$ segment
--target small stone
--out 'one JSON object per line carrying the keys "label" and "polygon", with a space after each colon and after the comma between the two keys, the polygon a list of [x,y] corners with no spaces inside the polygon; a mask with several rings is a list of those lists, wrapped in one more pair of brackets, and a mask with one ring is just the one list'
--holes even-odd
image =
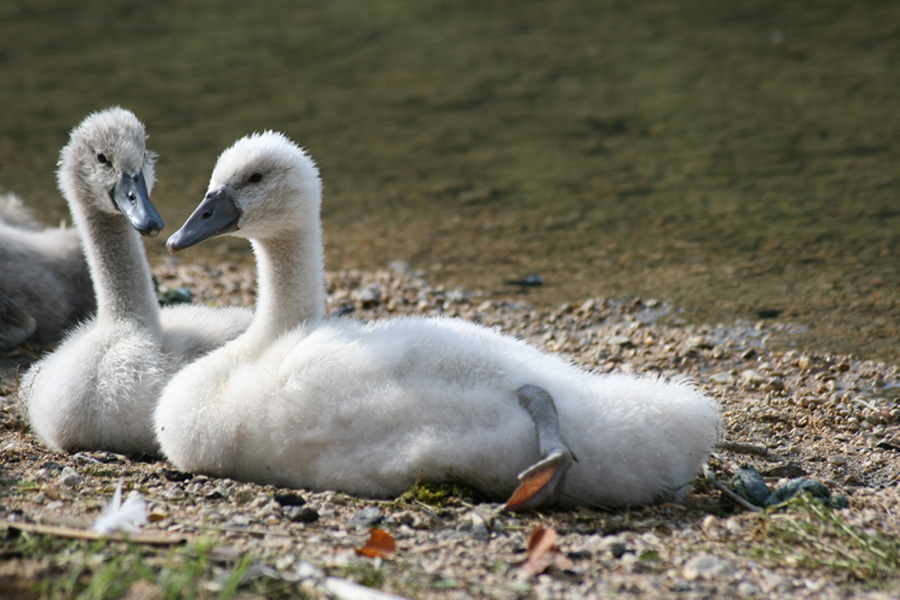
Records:
{"label": "small stone", "polygon": [[772,377],[767,381],[766,386],[768,390],[773,391],[782,391],[786,388],[783,379],[780,377]]}
{"label": "small stone", "polygon": [[840,455],[832,455],[827,458],[828,463],[833,466],[842,466],[846,465],[848,461],[846,456]]}
{"label": "small stone", "polygon": [[466,205],[477,204],[485,202],[489,200],[493,197],[494,193],[493,189],[489,187],[483,187],[462,192],[458,194],[457,198],[460,203]]}
{"label": "small stone", "polygon": [[399,274],[403,274],[409,272],[411,266],[409,261],[401,260],[393,260],[388,264],[388,269],[395,273]]}
{"label": "small stone", "polygon": [[179,485],[174,485],[167,488],[162,492],[162,496],[168,500],[179,500],[185,497],[185,491],[183,487]]}
{"label": "small stone", "polygon": [[701,336],[696,336],[688,339],[688,346],[692,348],[701,349],[712,349],[716,345],[705,338]]}
{"label": "small stone", "polygon": [[863,483],[859,479],[854,473],[851,473],[846,476],[844,483],[846,485],[860,485]]}
{"label": "small stone", "polygon": [[319,515],[317,511],[309,507],[293,506],[288,506],[283,508],[283,512],[292,522],[307,523],[311,523],[315,522],[319,519]]}
{"label": "small stone", "polygon": [[716,516],[712,515],[708,515],[702,520],[701,528],[703,532],[710,536],[714,535],[718,531],[719,527],[719,520]]}
{"label": "small stone", "polygon": [[280,505],[284,507],[289,506],[302,506],[307,503],[304,498],[298,494],[293,492],[286,492],[284,493],[275,493],[273,499]]}
{"label": "small stone", "polygon": [[237,515],[232,515],[228,523],[229,526],[238,527],[245,527],[249,526],[250,522],[250,517],[244,514],[235,514]]}
{"label": "small stone", "polygon": [[227,490],[220,486],[206,493],[205,499],[212,501],[227,498]]}
{"label": "small stone", "polygon": [[487,540],[490,535],[490,514],[485,514],[478,510],[472,510],[467,515],[469,523],[469,527],[473,536],[478,539]]}
{"label": "small stone", "polygon": [[710,579],[717,577],[726,576],[734,572],[734,568],[731,563],[718,557],[706,554],[699,554],[688,560],[682,571],[682,575],[687,579],[691,581],[699,579]]}
{"label": "small stone", "polygon": [[166,480],[176,482],[182,482],[190,480],[193,476],[192,474],[173,469],[163,469],[163,475]]}
{"label": "small stone", "polygon": [[748,370],[744,370],[741,374],[741,380],[745,383],[751,385],[759,385],[765,382],[766,378],[758,372],[749,368]]}
{"label": "small stone", "polygon": [[160,505],[156,505],[149,511],[148,516],[148,522],[155,523],[161,521],[169,517],[169,513],[165,506]]}
{"label": "small stone", "polygon": [[296,581],[313,580],[318,581],[324,579],[325,575],[324,571],[311,563],[304,560],[301,560],[298,564],[296,570],[293,575]]}
{"label": "small stone", "polygon": [[63,469],[59,477],[59,483],[68,487],[74,487],[80,485],[83,481],[83,479],[75,470],[68,466],[63,468]]}
{"label": "small stone", "polygon": [[242,487],[234,493],[234,502],[239,505],[246,504],[253,500],[256,496],[256,492],[252,489],[248,487]]}
{"label": "small stone", "polygon": [[467,290],[462,288],[458,288],[448,292],[446,297],[449,304],[465,304],[470,303],[471,297],[471,293]]}
{"label": "small stone", "polygon": [[270,501],[266,494],[258,493],[249,504],[249,507],[257,509],[269,505]]}
{"label": "small stone", "polygon": [[620,561],[618,569],[625,573],[632,573],[639,572],[642,566],[640,558],[633,552],[626,552],[618,557]]}
{"label": "small stone", "polygon": [[255,508],[259,509],[255,513],[255,517],[258,519],[265,519],[269,517],[279,517],[282,513],[282,508],[276,501],[269,501]]}
{"label": "small stone", "polygon": [[492,301],[486,300],[479,304],[476,310],[480,312],[487,312],[492,310],[494,305]]}
{"label": "small stone", "polygon": [[757,595],[760,593],[760,589],[756,586],[751,583],[746,581],[743,581],[738,584],[737,590],[740,597],[749,597]]}
{"label": "small stone", "polygon": [[729,517],[725,522],[725,528],[731,535],[735,535],[739,534],[743,531],[744,527],[738,519],[734,517]]}
{"label": "small stone", "polygon": [[723,385],[730,385],[734,383],[734,377],[731,373],[725,372],[712,374],[709,378],[712,382]]}
{"label": "small stone", "polygon": [[600,543],[601,550],[606,550],[610,552],[614,558],[619,559],[628,552],[632,552],[634,551],[629,549],[622,539],[614,536],[609,536],[604,538]]}
{"label": "small stone", "polygon": [[360,290],[355,294],[356,300],[360,302],[364,307],[368,307],[370,308],[380,302],[382,297],[382,291],[379,285],[371,285]]}
{"label": "small stone", "polygon": [[[222,514],[216,511],[209,511],[202,514],[204,522],[210,524],[217,524],[223,522],[224,518]],[[153,515],[152,512],[150,516],[151,523]],[[160,520],[164,520],[161,517]]]}
{"label": "small stone", "polygon": [[384,516],[381,510],[374,506],[370,506],[358,511],[350,520],[350,525],[360,528],[368,528],[374,526],[382,520]]}

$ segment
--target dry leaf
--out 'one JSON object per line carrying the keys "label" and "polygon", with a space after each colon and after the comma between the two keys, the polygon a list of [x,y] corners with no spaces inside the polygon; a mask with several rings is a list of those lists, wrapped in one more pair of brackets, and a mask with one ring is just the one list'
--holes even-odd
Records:
{"label": "dry leaf", "polygon": [[370,532],[370,536],[364,547],[355,549],[356,554],[367,556],[371,558],[378,558],[393,559],[396,555],[396,544],[394,538],[387,532],[377,528],[373,528]]}
{"label": "dry leaf", "polygon": [[535,473],[526,479],[524,479],[507,502],[503,509],[513,512],[525,510],[532,508],[526,504],[539,492],[543,489],[553,476],[556,470],[556,466],[551,466]]}
{"label": "dry leaf", "polygon": [[546,529],[538,526],[529,537],[527,545],[527,559],[519,567],[524,571],[535,576],[543,573],[551,566],[564,570],[573,568],[573,563],[559,549],[556,545],[557,533],[553,528]]}
{"label": "dry leaf", "polygon": [[558,537],[557,532],[552,528],[548,529],[538,526],[529,537],[527,544],[527,552],[529,557],[542,555],[556,548],[555,542]]}

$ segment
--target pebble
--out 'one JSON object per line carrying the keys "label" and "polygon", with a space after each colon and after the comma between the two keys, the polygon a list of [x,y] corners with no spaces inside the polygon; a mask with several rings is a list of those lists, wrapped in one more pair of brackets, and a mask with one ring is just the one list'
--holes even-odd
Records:
{"label": "pebble", "polygon": [[701,525],[701,528],[703,532],[710,536],[717,534],[720,527],[720,522],[718,518],[714,515],[708,515],[703,518]]}
{"label": "pebble", "polygon": [[766,382],[766,377],[755,370],[749,369],[741,372],[741,380],[745,383],[753,386],[760,385]]}
{"label": "pebble", "polygon": [[616,536],[606,536],[600,541],[599,546],[600,550],[609,552],[614,558],[619,559],[627,553],[634,553],[634,551],[629,549],[626,543],[620,538]]}
{"label": "pebble", "polygon": [[766,383],[766,388],[770,391],[781,391],[785,390],[785,384],[782,378],[777,376],[769,379]]}
{"label": "pebble", "polygon": [[723,385],[729,385],[733,384],[735,380],[733,375],[728,372],[718,372],[720,373],[711,374],[709,378],[712,382]]}
{"label": "pebble", "polygon": [[318,512],[314,509],[309,507],[292,505],[294,506],[290,506],[284,507],[282,512],[293,522],[308,523],[316,522],[319,518]]}
{"label": "pebble", "polygon": [[690,581],[701,579],[711,579],[726,576],[731,574],[735,571],[733,565],[728,561],[712,555],[706,554],[698,554],[687,561],[682,571],[682,575]]}
{"label": "pebble", "polygon": [[235,492],[233,499],[236,504],[241,505],[247,504],[256,498],[257,492],[251,488],[247,487],[242,487]]}
{"label": "pebble", "polygon": [[761,593],[761,590],[755,585],[747,581],[741,581],[738,585],[737,590],[739,597],[750,597],[758,595]]}
{"label": "pebble", "polygon": [[381,521],[385,517],[381,510],[374,506],[370,506],[359,511],[351,517],[349,524],[358,528],[367,528],[372,527]]}
{"label": "pebble", "polygon": [[302,506],[306,504],[306,500],[299,494],[294,492],[283,492],[281,493],[274,493],[273,499],[280,505],[284,507],[287,506]]}
{"label": "pebble", "polygon": [[490,536],[490,515],[476,509],[467,513],[463,518],[463,524],[469,528],[473,536],[477,539],[487,540]]}
{"label": "pebble", "polygon": [[63,469],[59,477],[59,483],[67,487],[75,487],[81,484],[85,480],[72,468],[66,465]]}
{"label": "pebble", "polygon": [[614,336],[609,339],[609,344],[614,346],[625,347],[629,347],[633,345],[631,338],[626,336]]}
{"label": "pebble", "polygon": [[301,560],[297,565],[295,572],[293,574],[297,581],[310,580],[319,581],[324,579],[325,575],[324,571],[310,562],[303,560]]}
{"label": "pebble", "polygon": [[354,299],[365,307],[371,307],[379,303],[382,297],[382,290],[380,286],[376,285],[371,285],[360,290],[354,295]]}

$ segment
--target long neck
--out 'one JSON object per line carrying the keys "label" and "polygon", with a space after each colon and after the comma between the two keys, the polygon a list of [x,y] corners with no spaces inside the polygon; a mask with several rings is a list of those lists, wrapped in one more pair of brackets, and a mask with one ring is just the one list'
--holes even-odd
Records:
{"label": "long neck", "polygon": [[70,207],[81,235],[97,299],[98,319],[127,320],[138,323],[150,330],[161,332],[159,309],[155,292],[153,288],[150,270],[140,236],[122,215],[87,210],[80,202],[70,202]]}
{"label": "long neck", "polygon": [[324,316],[325,298],[323,268],[323,254],[320,228],[313,224],[305,231],[295,235],[263,240],[254,240],[252,244],[258,267],[258,290],[256,310],[253,322],[247,333],[248,337],[261,343],[270,342],[279,336],[308,322],[320,319]]}

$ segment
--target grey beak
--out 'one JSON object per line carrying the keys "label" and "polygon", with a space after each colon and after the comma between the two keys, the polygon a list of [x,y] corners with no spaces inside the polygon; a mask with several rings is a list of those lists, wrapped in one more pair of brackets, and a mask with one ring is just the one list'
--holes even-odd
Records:
{"label": "grey beak", "polygon": [[142,235],[152,237],[156,236],[164,227],[163,220],[150,200],[144,176],[142,171],[133,176],[127,172],[123,172],[112,192],[112,199],[117,208],[127,217],[134,229]]}
{"label": "grey beak", "polygon": [[180,229],[170,236],[166,245],[168,250],[172,254],[206,240],[238,229],[238,223],[241,213],[235,204],[230,191],[226,186],[217,190],[209,192],[200,204],[185,222]]}

